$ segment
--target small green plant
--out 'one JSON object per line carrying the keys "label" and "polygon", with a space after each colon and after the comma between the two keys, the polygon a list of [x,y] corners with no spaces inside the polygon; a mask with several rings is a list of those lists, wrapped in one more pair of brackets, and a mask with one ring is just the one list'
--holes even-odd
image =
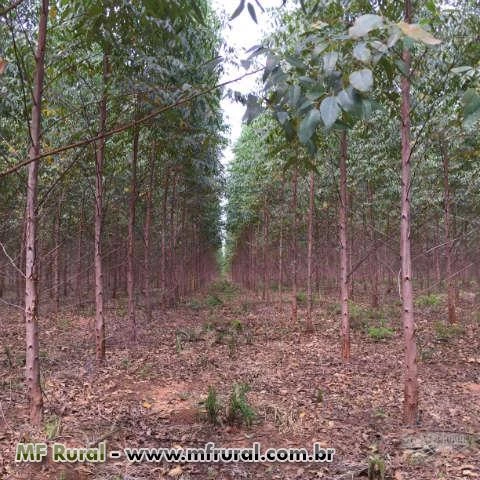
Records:
{"label": "small green plant", "polygon": [[187,302],[186,301],[186,306],[191,309],[195,311],[201,310],[202,306],[201,302],[195,299],[192,299]]}
{"label": "small green plant", "polygon": [[243,330],[243,324],[240,319],[235,319],[233,320],[232,320],[230,325],[233,330],[237,332],[242,332]]}
{"label": "small green plant", "polygon": [[222,305],[223,305],[223,301],[215,294],[212,294],[208,295],[205,301],[206,305],[209,307],[216,307]]}
{"label": "small green plant", "polygon": [[296,295],[297,302],[301,305],[306,305],[307,299],[306,293],[303,291],[298,291]]}
{"label": "small green plant", "polygon": [[232,424],[235,423],[243,423],[248,426],[251,426],[256,416],[255,412],[248,402],[245,394],[251,389],[247,384],[235,384],[232,389],[232,390],[227,411],[227,421]]}
{"label": "small green plant", "polygon": [[434,294],[430,294],[428,295],[424,295],[417,297],[415,301],[415,305],[419,307],[435,307],[439,305],[441,301],[441,299],[439,295]]}
{"label": "small green plant", "polygon": [[368,467],[368,480],[385,480],[385,471],[386,467],[384,459],[378,455],[374,455],[369,458]]}
{"label": "small green plant", "polygon": [[[349,312],[351,327],[354,331],[355,330],[359,331],[367,329],[370,325],[371,321],[371,317],[367,309],[362,306],[352,302],[349,302]],[[340,307],[338,314],[342,313]]]}
{"label": "small green plant", "polygon": [[219,414],[221,410],[221,404],[218,397],[217,393],[214,387],[210,386],[208,390],[208,394],[205,403],[205,407],[208,421],[216,426],[219,422]]}
{"label": "small green plant", "polygon": [[387,417],[387,415],[383,409],[381,408],[375,408],[373,412],[373,416],[376,418],[380,418],[382,419]]}
{"label": "small green plant", "polygon": [[458,336],[464,333],[464,329],[462,326],[454,324],[446,324],[442,322],[436,322],[434,326],[435,333],[437,340],[446,342],[453,338]]}
{"label": "small green plant", "polygon": [[124,370],[128,370],[129,366],[130,368],[131,363],[130,359],[126,358],[123,358],[121,361],[121,366]]}
{"label": "small green plant", "polygon": [[322,389],[317,387],[315,395],[315,400],[317,404],[319,404],[323,403],[324,398],[324,394]]}
{"label": "small green plant", "polygon": [[53,440],[59,435],[61,426],[61,418],[55,415],[53,415],[46,420],[44,427],[47,440]]}
{"label": "small green plant", "polygon": [[374,326],[368,327],[367,334],[375,341],[379,341],[384,340],[390,338],[394,335],[394,330],[389,327],[387,327],[382,325],[380,326]]}

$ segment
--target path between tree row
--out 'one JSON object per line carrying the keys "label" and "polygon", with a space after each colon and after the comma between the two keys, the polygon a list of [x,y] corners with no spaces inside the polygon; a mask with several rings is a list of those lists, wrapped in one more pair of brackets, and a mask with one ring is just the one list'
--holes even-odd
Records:
{"label": "path between tree row", "polygon": [[[337,479],[366,475],[370,457],[384,460],[388,477],[396,480],[480,478],[479,452],[476,445],[429,445],[421,440],[427,432],[479,433],[480,389],[479,325],[466,294],[460,305],[466,319],[461,333],[440,341],[435,325],[441,312],[423,308],[418,321],[422,415],[416,432],[404,428],[401,423],[403,345],[399,317],[395,318],[395,305],[389,309],[395,336],[376,342],[354,323],[352,361],[348,366],[340,362],[338,317],[333,299],[322,299],[322,308],[315,309],[315,334],[305,334],[303,324],[291,325],[287,303],[281,313],[278,302],[266,303],[221,281],[204,294],[164,313],[157,311],[151,326],[141,319],[139,343],[133,347],[128,345],[128,329],[122,303],[110,310],[107,336],[108,362],[105,368],[95,369],[89,312],[43,317],[41,323],[42,369],[47,412],[43,432],[33,431],[28,426],[23,379],[22,320],[2,310],[1,316],[5,347],[1,354],[0,470],[4,479],[160,479],[164,478],[203,479],[257,478],[272,479],[314,478]],[[248,447],[259,441],[263,447],[311,447],[314,442],[336,450],[333,464],[258,464],[236,463],[212,464],[128,464],[123,460],[97,465],[61,465],[50,462],[35,466],[15,465],[13,459],[16,442],[30,440],[63,442],[75,447],[106,439],[109,449],[132,447],[203,447],[208,441],[224,447]],[[248,385],[247,399],[256,414],[252,427],[226,421],[225,414],[234,384]],[[204,402],[210,386],[215,388],[221,403],[218,426],[207,422]],[[405,438],[415,438],[418,445],[405,448]]]}

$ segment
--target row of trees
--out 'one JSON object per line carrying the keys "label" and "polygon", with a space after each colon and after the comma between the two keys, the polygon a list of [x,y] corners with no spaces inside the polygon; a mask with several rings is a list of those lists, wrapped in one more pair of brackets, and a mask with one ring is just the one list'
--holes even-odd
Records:
{"label": "row of trees", "polygon": [[[446,5],[406,0],[403,6],[393,2],[356,1],[342,2],[302,2],[298,9],[280,14],[276,30],[254,53],[267,55],[262,94],[248,99],[247,119],[267,111],[245,128],[238,143],[228,179],[228,235],[233,279],[268,296],[269,288],[277,286],[282,301],[285,286],[291,290],[292,321],[297,321],[297,293],[300,286],[307,291],[307,329],[312,329],[312,292],[335,284],[340,293],[343,359],[348,361],[350,354],[349,299],[359,288],[368,290],[374,308],[387,292],[400,291],[405,342],[405,420],[411,424],[416,421],[418,402],[412,262],[415,266],[415,286],[424,293],[445,283],[448,294],[448,321],[456,322],[455,292],[458,281],[478,280],[478,265],[471,259],[478,256],[478,200],[475,188],[478,181],[478,138],[474,128],[479,116],[479,93],[478,46],[470,41],[479,36],[478,6],[472,1]],[[400,237],[400,259],[397,248]]]}
{"label": "row of trees", "polygon": [[168,306],[211,279],[217,270],[216,254],[220,246],[220,196],[222,189],[222,169],[219,159],[225,132],[220,106],[221,91],[216,88],[221,68],[218,60],[220,24],[206,1],[120,2],[26,0],[0,13],[1,98],[0,103],[0,225],[0,300],[12,306],[25,300],[26,342],[26,375],[32,423],[40,423],[42,413],[39,354],[39,308],[58,311],[61,305],[80,306],[95,301],[96,360],[101,365],[104,361],[107,300],[124,290],[128,297],[129,332],[132,342],[137,341],[137,318],[140,310],[149,322],[156,305]]}

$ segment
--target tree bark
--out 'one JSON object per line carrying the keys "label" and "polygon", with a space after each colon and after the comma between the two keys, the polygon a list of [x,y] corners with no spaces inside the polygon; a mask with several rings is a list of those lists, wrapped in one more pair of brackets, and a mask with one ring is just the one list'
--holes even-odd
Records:
{"label": "tree bark", "polygon": [[[284,249],[283,241],[284,233],[284,223],[283,212],[281,212],[280,225],[279,251],[279,260],[278,283],[279,297],[280,307],[280,311],[283,311],[283,271]],[[284,198],[284,189],[283,176],[282,179],[282,193],[281,202]]]}
{"label": "tree bark", "polygon": [[152,307],[151,292],[152,288],[151,261],[151,229],[152,211],[153,207],[152,202],[152,197],[154,185],[155,173],[156,144],[153,140],[150,164],[149,181],[146,198],[146,210],[144,232],[145,251],[144,254],[144,268],[145,282],[144,286],[146,318],[149,323],[152,319]]}
{"label": "tree bark", "polygon": [[167,273],[167,257],[166,259],[167,251],[167,206],[169,183],[169,172],[168,169],[165,175],[162,205],[162,225],[161,248],[162,255],[161,264],[161,275],[162,303],[164,307],[166,306],[167,294],[167,281],[166,277]]}
{"label": "tree bark", "polygon": [[84,211],[84,197],[82,194],[82,199],[81,210],[78,227],[77,250],[77,259],[76,282],[76,297],[77,309],[81,306],[83,302],[82,289],[81,276],[82,278],[82,260],[83,248],[82,250],[83,242],[83,233]]}
{"label": "tree bark", "polygon": [[[104,290],[103,267],[102,244],[103,216],[103,170],[105,154],[105,139],[103,136],[96,144],[96,152],[95,161],[96,172],[95,193],[95,236],[94,243],[95,289],[95,308],[96,306],[95,318],[96,361],[99,365],[105,362],[105,332],[104,309]],[[101,135],[105,132],[107,111],[106,110],[106,85],[108,80],[109,62],[108,55],[104,52],[103,59],[103,74],[104,90],[99,105],[99,134]]]}
{"label": "tree bark", "polygon": [[265,196],[264,200],[263,219],[263,237],[262,260],[263,277],[262,294],[262,300],[265,301],[267,300],[267,286],[268,280],[267,257],[267,253],[268,231],[268,221],[267,204],[267,200]]}
{"label": "tree bark", "polygon": [[369,205],[368,214],[371,232],[370,238],[371,239],[372,259],[370,263],[370,267],[372,287],[371,294],[371,307],[375,309],[379,307],[379,274],[378,261],[377,238],[375,219],[373,208],[373,192],[371,184],[369,182],[367,185]]}
{"label": "tree bark", "polygon": [[128,234],[127,263],[127,282],[128,304],[128,314],[131,340],[136,343],[137,337],[136,312],[135,301],[135,277],[134,266],[135,244],[135,221],[137,190],[137,164],[138,148],[139,132],[138,127],[134,127],[133,136],[133,146],[131,168],[130,198],[129,205]]}
{"label": "tree bark", "polygon": [[[407,76],[402,76],[401,83],[401,133],[402,155],[402,171],[400,245],[401,267],[402,317],[404,331],[405,349],[404,409],[404,421],[409,425],[414,425],[417,419],[418,411],[418,391],[416,338],[413,304],[412,270],[411,259],[411,239],[410,235],[411,223],[410,211],[411,193],[411,155],[410,132],[411,128],[410,111],[410,80],[411,56],[409,51],[406,47],[401,55],[407,72]],[[412,7],[411,0],[405,0],[405,22],[411,23],[412,17]]]}
{"label": "tree bark", "polygon": [[313,228],[314,206],[315,180],[315,171],[310,171],[309,200],[308,223],[307,257],[307,319],[306,328],[307,332],[312,332],[313,330],[312,312],[313,302],[312,276],[313,244]]}
{"label": "tree bark", "polygon": [[298,317],[297,294],[297,234],[298,226],[297,203],[297,189],[298,169],[295,167],[292,180],[292,204],[293,222],[292,253],[293,257],[292,264],[292,295],[291,318],[293,322],[297,322]]}
{"label": "tree bark", "polygon": [[54,310],[55,313],[59,313],[60,299],[60,232],[61,214],[62,202],[60,197],[57,206],[57,210],[55,216],[53,236],[54,240],[53,265],[53,288]]}
{"label": "tree bark", "polygon": [[347,223],[347,135],[345,130],[341,133],[340,146],[340,157],[339,168],[340,172],[339,181],[340,198],[339,211],[339,230],[340,252],[340,292],[341,314],[342,348],[342,358],[345,362],[350,360],[350,339],[349,308],[348,304],[349,296],[348,266]]}
{"label": "tree bark", "polygon": [[[33,160],[28,166],[27,197],[26,212],[25,255],[26,278],[25,287],[26,356],[26,379],[30,418],[31,424],[38,425],[42,422],[43,408],[43,401],[40,380],[40,373],[38,327],[38,270],[37,231],[38,216],[37,212],[38,192],[38,174],[39,164],[38,160]],[[33,102],[30,134],[32,143],[29,150],[29,159],[31,160],[37,157],[40,152],[42,99],[45,67],[45,57],[49,0],[42,0],[39,20],[37,49],[35,55],[35,71],[33,89]]]}
{"label": "tree bark", "polygon": [[444,185],[444,235],[446,266],[447,295],[448,309],[448,322],[452,324],[457,322],[455,299],[455,285],[454,280],[452,277],[452,256],[453,244],[450,233],[450,217],[451,203],[449,179],[449,158],[446,145],[442,143],[441,145],[441,149],[443,161]]}

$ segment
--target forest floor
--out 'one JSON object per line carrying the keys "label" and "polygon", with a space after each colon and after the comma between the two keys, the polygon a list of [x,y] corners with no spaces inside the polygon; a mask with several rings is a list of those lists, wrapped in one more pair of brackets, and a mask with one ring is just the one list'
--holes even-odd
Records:
{"label": "forest floor", "polygon": [[[207,291],[172,310],[155,312],[152,325],[139,318],[139,341],[135,346],[129,345],[124,301],[109,310],[106,367],[95,368],[91,312],[44,315],[41,319],[41,362],[46,414],[42,429],[29,428],[23,379],[24,363],[23,324],[20,316],[4,309],[0,313],[2,344],[0,362],[0,479],[108,479],[112,480],[169,479],[351,479],[368,477],[368,466],[385,469],[385,479],[403,480],[442,479],[480,479],[480,318],[475,309],[472,296],[462,291],[459,305],[460,327],[444,326],[444,296],[434,295],[420,298],[417,307],[421,415],[415,430],[402,426],[403,344],[399,305],[395,299],[374,311],[357,300],[352,307],[352,361],[347,365],[341,363],[337,306],[332,298],[318,301],[314,314],[315,333],[305,333],[303,306],[299,311],[299,324],[291,324],[288,304],[281,310],[278,302],[267,302],[221,281]],[[202,447],[209,441],[220,447],[248,447],[259,441],[263,449],[270,447],[303,447],[310,450],[314,442],[335,449],[333,463],[128,463],[124,458],[103,463],[60,464],[47,460],[38,464],[15,464],[14,459],[17,442],[59,442],[78,447],[106,440],[109,451],[129,447]],[[230,398],[235,385],[249,385],[244,401],[237,397],[245,414],[234,417]],[[217,392],[218,424],[208,422],[205,401],[210,386]],[[252,410],[256,412],[251,425],[247,424]]]}

